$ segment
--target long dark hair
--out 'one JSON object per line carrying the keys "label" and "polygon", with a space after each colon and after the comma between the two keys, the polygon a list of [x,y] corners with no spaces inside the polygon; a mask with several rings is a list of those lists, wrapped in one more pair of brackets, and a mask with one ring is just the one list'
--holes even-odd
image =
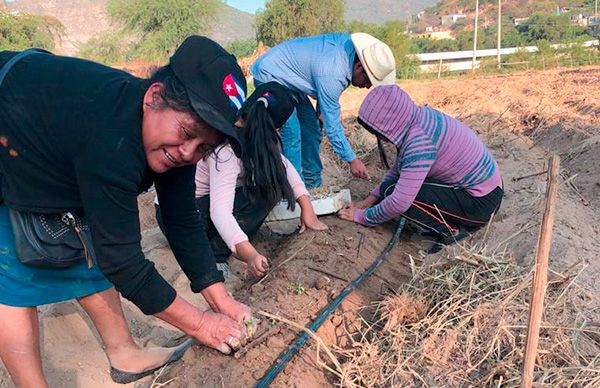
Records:
{"label": "long dark hair", "polygon": [[[277,131],[293,111],[293,104],[288,92],[281,85],[271,82],[259,86],[242,108],[240,114],[245,123],[241,131],[241,139],[243,146],[241,157],[244,172],[242,177],[243,185],[252,199],[264,201],[268,207],[272,207],[282,198],[288,201],[288,209],[293,211],[295,207],[295,196],[287,178],[286,168],[282,159],[280,146],[281,140]],[[295,168],[290,164],[288,168]]]}

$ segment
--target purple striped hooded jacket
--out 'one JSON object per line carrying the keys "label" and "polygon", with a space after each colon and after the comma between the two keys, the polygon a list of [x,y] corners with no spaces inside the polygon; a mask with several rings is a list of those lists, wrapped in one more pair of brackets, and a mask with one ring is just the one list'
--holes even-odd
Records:
{"label": "purple striped hooded jacket", "polygon": [[372,208],[354,211],[354,221],[369,226],[384,222],[398,217],[408,209],[415,199],[425,179],[433,179],[450,185],[462,187],[475,197],[485,196],[502,184],[500,172],[497,164],[490,152],[471,129],[459,121],[430,107],[416,105],[407,93],[396,85],[375,87],[366,97],[359,110],[359,120],[368,130],[376,132],[393,143],[397,148],[397,160],[371,194],[380,197],[379,188],[390,183],[397,182],[393,192]]}

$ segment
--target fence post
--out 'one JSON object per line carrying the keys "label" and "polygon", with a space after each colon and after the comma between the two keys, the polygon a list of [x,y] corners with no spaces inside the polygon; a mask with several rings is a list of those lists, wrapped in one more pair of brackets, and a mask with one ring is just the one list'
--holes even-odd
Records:
{"label": "fence post", "polygon": [[543,54],[541,55],[542,59],[543,70],[546,70],[545,61],[545,55]]}
{"label": "fence post", "polygon": [[524,353],[524,357],[521,383],[520,388],[531,388],[533,385],[535,362],[538,349],[540,324],[542,320],[544,299],[547,285],[548,261],[551,246],[555,207],[557,200],[559,187],[558,176],[560,168],[560,160],[557,155],[553,155],[549,161],[547,184],[545,200],[545,207],[537,243],[532,292],[530,302],[530,308],[527,329],[528,329]]}

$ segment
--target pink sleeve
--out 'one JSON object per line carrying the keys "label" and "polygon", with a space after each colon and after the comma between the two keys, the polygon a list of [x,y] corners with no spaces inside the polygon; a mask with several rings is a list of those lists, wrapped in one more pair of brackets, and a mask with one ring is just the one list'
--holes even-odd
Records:
{"label": "pink sleeve", "polygon": [[380,189],[382,185],[388,182],[397,182],[399,178],[399,176],[398,161],[396,161],[388,170],[382,179],[382,180],[379,185],[378,185],[369,193],[377,198],[381,198],[380,195],[381,194]]}
{"label": "pink sleeve", "polygon": [[235,245],[248,239],[247,235],[243,232],[233,214],[236,184],[241,170],[240,161],[233,153],[230,147],[224,147],[218,154],[218,165],[212,158],[210,161],[209,170],[210,192],[210,216],[218,232],[232,252],[236,252]]}
{"label": "pink sleeve", "polygon": [[372,224],[367,221],[365,217],[365,209],[356,209],[354,212],[353,218],[354,222],[360,224],[364,226],[374,226],[377,224]]}
{"label": "pink sleeve", "polygon": [[309,194],[303,182],[295,168],[284,155],[281,155],[286,171],[288,181],[294,193],[295,200],[296,198],[297,200],[300,196]]}

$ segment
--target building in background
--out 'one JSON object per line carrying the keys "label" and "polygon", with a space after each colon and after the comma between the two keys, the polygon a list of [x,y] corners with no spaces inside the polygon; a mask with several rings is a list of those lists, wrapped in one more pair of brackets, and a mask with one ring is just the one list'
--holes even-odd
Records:
{"label": "building in background", "polygon": [[446,27],[452,26],[456,24],[458,20],[466,18],[466,15],[462,14],[451,14],[449,15],[442,15],[441,18],[441,25],[444,26],[448,26]]}

